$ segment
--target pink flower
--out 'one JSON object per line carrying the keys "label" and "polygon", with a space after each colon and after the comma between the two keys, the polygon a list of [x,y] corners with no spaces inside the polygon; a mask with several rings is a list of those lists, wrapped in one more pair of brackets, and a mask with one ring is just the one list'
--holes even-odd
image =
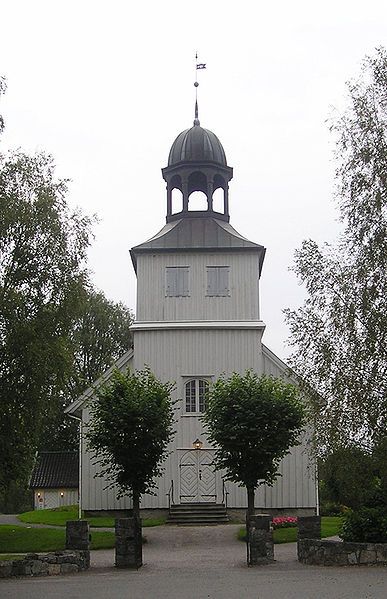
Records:
{"label": "pink flower", "polygon": [[278,528],[282,528],[293,527],[297,526],[297,517],[291,516],[278,516],[280,517],[275,517],[272,522],[273,526],[274,529]]}

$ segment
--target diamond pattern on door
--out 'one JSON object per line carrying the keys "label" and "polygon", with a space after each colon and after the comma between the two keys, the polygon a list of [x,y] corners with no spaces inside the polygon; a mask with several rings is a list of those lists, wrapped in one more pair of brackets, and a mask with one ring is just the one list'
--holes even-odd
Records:
{"label": "diamond pattern on door", "polygon": [[183,455],[180,462],[180,498],[181,502],[212,502],[216,501],[216,481],[211,452],[199,450],[190,450]]}

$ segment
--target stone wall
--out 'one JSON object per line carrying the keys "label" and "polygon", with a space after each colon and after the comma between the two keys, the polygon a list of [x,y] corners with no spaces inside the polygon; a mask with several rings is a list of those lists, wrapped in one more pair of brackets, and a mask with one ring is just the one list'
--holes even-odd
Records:
{"label": "stone wall", "polygon": [[39,555],[34,553],[27,554],[23,559],[18,560],[0,561],[0,578],[4,578],[18,576],[46,576],[73,573],[82,571],[88,569],[90,565],[90,552],[87,550],[65,550],[43,555]]}
{"label": "stone wall", "polygon": [[387,543],[383,544],[358,543],[327,540],[321,540],[307,538],[298,540],[298,560],[302,563],[310,565],[335,566],[366,565],[387,565]]}

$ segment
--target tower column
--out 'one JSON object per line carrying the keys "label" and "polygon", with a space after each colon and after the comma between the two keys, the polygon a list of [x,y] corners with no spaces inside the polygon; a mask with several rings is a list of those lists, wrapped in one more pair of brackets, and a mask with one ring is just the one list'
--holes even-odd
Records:
{"label": "tower column", "polygon": [[224,214],[228,216],[229,214],[229,188],[228,184],[227,184],[224,190]]}
{"label": "tower column", "polygon": [[213,190],[214,184],[213,179],[208,180],[207,189],[208,210],[211,211],[213,210]]}
{"label": "tower column", "polygon": [[172,213],[172,191],[169,185],[167,185],[167,216],[170,216]]}
{"label": "tower column", "polygon": [[186,212],[188,211],[188,183],[187,179],[186,179],[182,181],[182,185],[183,201],[183,211]]}

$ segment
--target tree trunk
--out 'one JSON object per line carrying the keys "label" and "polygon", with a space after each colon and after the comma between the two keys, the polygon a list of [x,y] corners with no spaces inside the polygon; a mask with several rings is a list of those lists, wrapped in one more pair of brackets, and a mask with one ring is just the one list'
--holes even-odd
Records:
{"label": "tree trunk", "polygon": [[247,495],[248,505],[246,513],[246,541],[247,559],[247,563],[249,566],[251,562],[250,549],[250,516],[254,515],[254,510],[255,488],[251,486],[247,486]]}
{"label": "tree trunk", "polygon": [[138,522],[140,519],[140,494],[136,491],[133,490],[133,516]]}
{"label": "tree trunk", "polygon": [[255,511],[254,506],[255,492],[255,488],[251,486],[247,486],[247,494],[248,504],[246,516],[248,521],[250,516],[254,515]]}
{"label": "tree trunk", "polygon": [[249,520],[250,516],[254,515],[255,510],[254,508],[254,504],[255,488],[253,487],[248,486],[247,489],[247,493],[248,505],[246,513],[246,525],[247,537],[248,539],[249,531]]}
{"label": "tree trunk", "polygon": [[134,545],[135,551],[135,559],[137,568],[141,566],[143,562],[142,557],[142,530],[140,516],[140,501],[141,495],[137,491],[133,490],[133,516],[135,524],[135,541]]}

